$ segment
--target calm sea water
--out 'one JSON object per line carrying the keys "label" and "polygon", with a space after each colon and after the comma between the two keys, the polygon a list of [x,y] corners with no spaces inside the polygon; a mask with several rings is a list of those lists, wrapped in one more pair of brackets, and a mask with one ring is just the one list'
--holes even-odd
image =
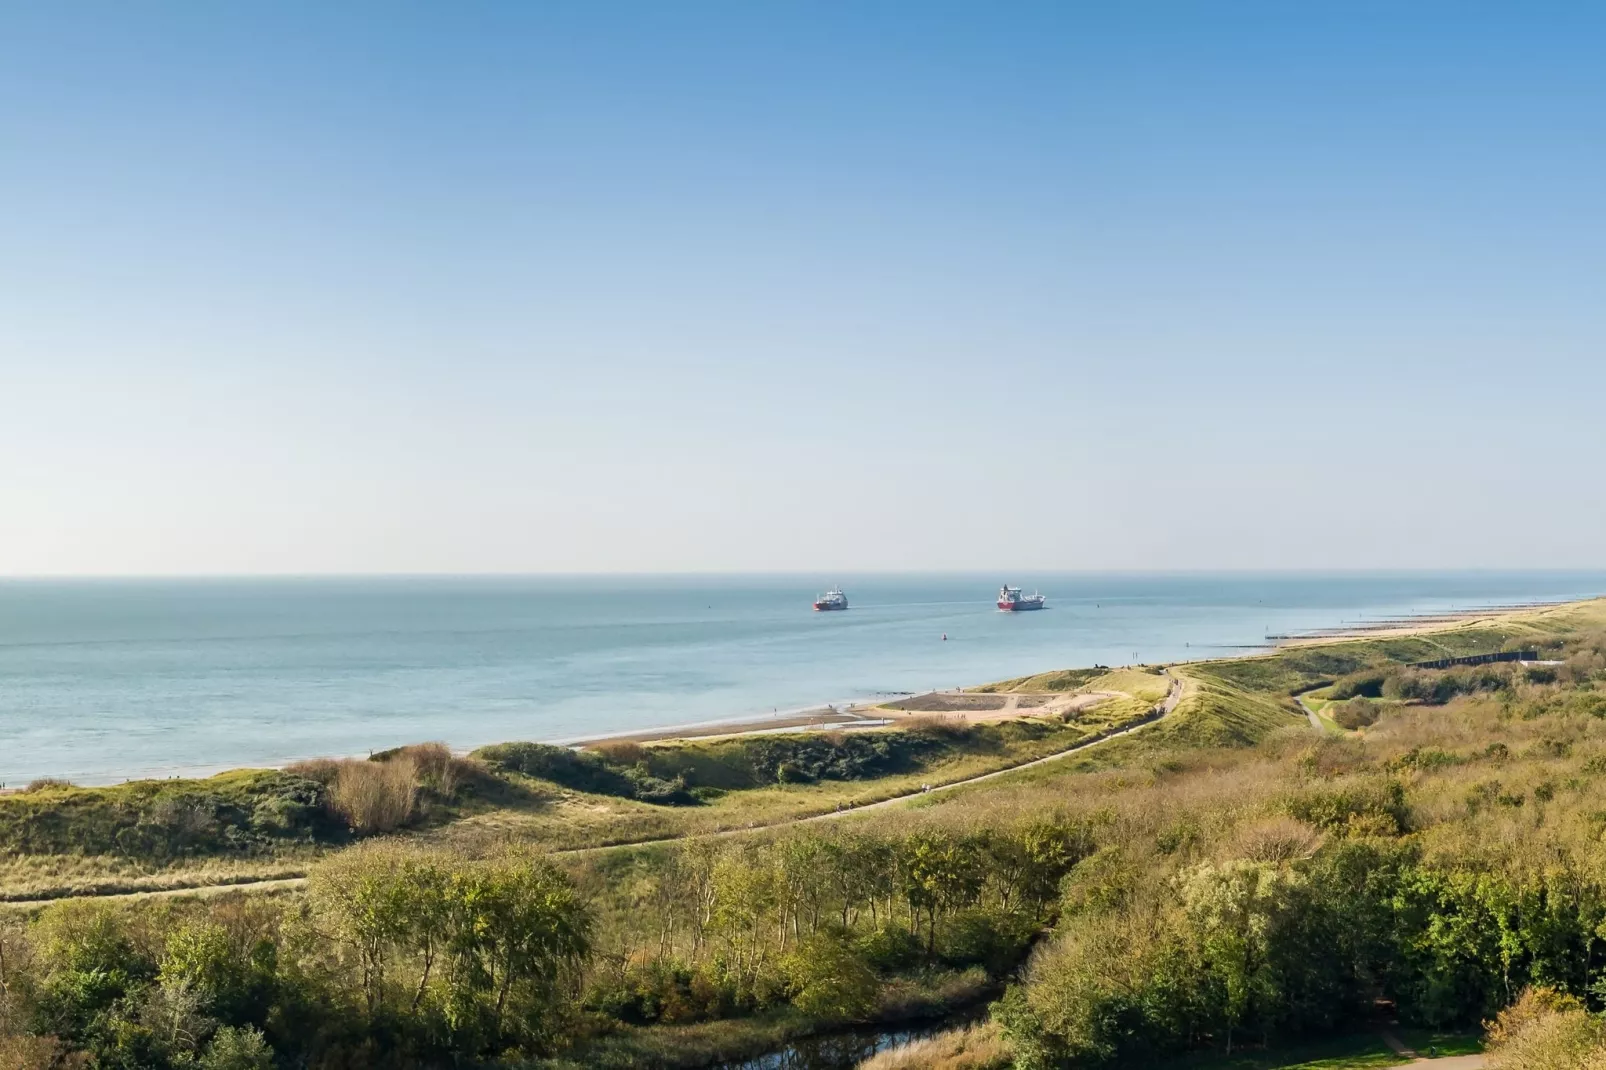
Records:
{"label": "calm sea water", "polygon": [[436,738],[460,748],[513,738],[552,741],[797,709],[892,692],[964,685],[1059,667],[1218,656],[1267,636],[1394,614],[1606,593],[1606,573],[1356,575],[1039,575],[1002,577],[1049,595],[1046,611],[1012,616],[992,608],[1000,576],[840,576],[853,605],[846,613],[814,614],[809,602],[833,577],[438,578],[0,582],[0,782],[51,774],[85,783],[349,754]]}

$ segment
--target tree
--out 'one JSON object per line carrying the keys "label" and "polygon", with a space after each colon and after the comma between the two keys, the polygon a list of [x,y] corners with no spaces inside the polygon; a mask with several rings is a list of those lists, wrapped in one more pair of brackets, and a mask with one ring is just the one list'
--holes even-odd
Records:
{"label": "tree", "polygon": [[861,957],[835,933],[819,932],[807,938],[786,961],[786,971],[793,993],[792,1002],[799,1010],[816,1017],[839,1021],[851,1021],[863,1018],[874,1008],[879,987],[875,974]]}
{"label": "tree", "polygon": [[265,1020],[272,997],[276,962],[276,946],[268,939],[257,939],[247,949],[238,948],[227,930],[220,925],[204,921],[183,924],[169,935],[157,979],[164,988],[183,988],[193,994],[203,1012],[234,1024]]}
{"label": "tree", "polygon": [[1253,1018],[1257,1011],[1272,998],[1268,952],[1274,929],[1283,914],[1294,877],[1266,863],[1236,861],[1219,864],[1206,863],[1183,875],[1180,882],[1183,902],[1209,971],[1223,986],[1227,1052],[1231,1054],[1234,1030]]}
{"label": "tree", "polygon": [[455,1029],[476,1029],[483,1023],[493,1041],[504,1041],[510,1001],[517,1001],[525,1013],[518,1018],[526,1039],[536,1040],[551,1008],[551,997],[567,973],[572,976],[589,951],[592,922],[564,875],[545,860],[517,857],[461,866],[453,872],[451,881],[450,956],[448,1016]]}
{"label": "tree", "polygon": [[330,935],[356,953],[360,974],[360,987],[368,1014],[373,1015],[383,1002],[386,973],[397,944],[406,938],[408,920],[401,868],[408,856],[387,844],[366,844],[350,849],[314,870],[309,886],[314,912],[329,929]]}

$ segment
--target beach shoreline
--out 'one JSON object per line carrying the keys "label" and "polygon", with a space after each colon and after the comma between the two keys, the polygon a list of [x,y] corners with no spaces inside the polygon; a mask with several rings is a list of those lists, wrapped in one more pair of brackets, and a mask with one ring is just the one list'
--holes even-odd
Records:
{"label": "beach shoreline", "polygon": [[[892,705],[918,696],[897,691],[812,707],[583,736],[535,741],[579,749],[613,742],[642,744],[787,732],[864,730],[886,727],[906,717],[958,716],[977,721],[1069,712],[1114,696],[1067,692],[1061,697],[1084,702],[1044,702],[994,711],[899,710]],[[1265,656],[1293,647],[1423,634],[1596,601],[1596,597],[1553,601],[1530,601],[1504,606],[1483,606],[1347,624],[1295,635],[1268,636],[1266,646],[1244,651],[1235,657]],[[149,769],[129,775],[59,776],[79,787],[102,787],[131,782],[170,779],[203,779],[239,770],[256,769],[283,770],[303,761],[326,757],[365,758],[370,752],[343,755],[307,755],[261,764],[206,764]],[[934,691],[929,695],[960,695],[987,683]],[[26,791],[27,781],[0,787],[0,796]],[[452,747],[458,755],[508,740]],[[1200,661],[1233,660],[1229,657],[1196,659]],[[1176,661],[1163,663],[1181,665],[1193,662]],[[48,775],[34,779],[57,779]]]}

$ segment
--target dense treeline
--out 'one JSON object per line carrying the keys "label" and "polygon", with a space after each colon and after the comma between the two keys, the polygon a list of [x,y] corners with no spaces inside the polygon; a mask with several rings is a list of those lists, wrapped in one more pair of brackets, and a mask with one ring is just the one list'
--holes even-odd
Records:
{"label": "dense treeline", "polygon": [[436,1065],[546,1047],[567,1027],[563,1017],[590,946],[591,917],[564,876],[547,862],[514,854],[485,860],[450,860],[383,848],[354,850],[320,868],[304,901],[241,898],[221,905],[151,904],[131,907],[80,899],[51,906],[29,924],[9,923],[0,933],[0,1033],[33,1037],[7,1067],[78,1065],[125,1068],[202,1067],[208,1070],[256,1070],[274,1065],[311,1066]]}
{"label": "dense treeline", "polygon": [[693,845],[636,859],[640,872],[621,889],[619,869],[578,867],[580,883],[596,886],[588,898],[551,862],[515,853],[474,860],[379,840],[352,848],[318,867],[303,898],[128,906],[76,899],[50,907],[29,923],[11,922],[0,937],[0,1033],[34,1036],[35,1054],[17,1066],[49,1066],[75,1051],[98,1067],[125,1067],[420,1066],[523,1060],[561,1053],[627,1024],[680,1023],[736,1017],[787,1007],[823,1023],[864,1019],[878,1012],[888,980],[904,978],[917,985],[969,967],[1000,975],[1018,962],[1056,900],[1059,880],[1090,848],[1090,831],[1073,823],[1034,819],[1008,829],[959,834],[936,826],[896,836],[849,828],[799,833],[767,841]]}
{"label": "dense treeline", "polygon": [[1139,1064],[1194,1047],[1265,1043],[1349,1026],[1390,1002],[1406,1023],[1477,1028],[1534,984],[1598,1008],[1606,1003],[1606,816],[1606,722],[1606,636],[1571,639],[1557,649],[1564,666],[1392,671],[1376,674],[1372,693],[1383,699],[1403,681],[1443,704],[1429,708],[1390,704],[1364,736],[1311,741],[1304,733],[1280,732],[1209,786],[1180,823],[1129,796],[1116,833],[1074,868],[1063,884],[1058,931],[995,1011],[1020,1067]]}

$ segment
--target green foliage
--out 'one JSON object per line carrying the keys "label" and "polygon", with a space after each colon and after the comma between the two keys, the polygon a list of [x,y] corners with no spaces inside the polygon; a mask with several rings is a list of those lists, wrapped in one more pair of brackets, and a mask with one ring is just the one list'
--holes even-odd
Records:
{"label": "green foliage", "polygon": [[830,1021],[852,1021],[864,1018],[875,1005],[878,988],[876,975],[862,955],[838,934],[822,931],[805,940],[788,958],[784,967],[792,992],[792,1002],[800,1010],[809,1015]]}
{"label": "green foliage", "polygon": [[238,1027],[223,1026],[214,1035],[206,1051],[197,1062],[198,1070],[273,1070],[273,1053],[262,1032],[251,1026]]}
{"label": "green foliage", "polygon": [[316,871],[310,889],[313,910],[351,955],[367,1015],[387,1019],[399,1014],[441,1024],[446,1036],[429,1039],[475,1054],[515,1046],[540,1049],[550,1045],[564,1001],[589,950],[592,919],[566,879],[546,861],[514,854],[477,862],[435,858],[378,844],[350,852]]}
{"label": "green foliage", "polygon": [[1074,691],[1086,686],[1093,680],[1108,671],[1105,667],[1060,670],[1007,680],[970,689],[974,693],[1041,692],[1061,692]]}
{"label": "green foliage", "polygon": [[1379,670],[1364,670],[1359,672],[1347,674],[1335,682],[1330,689],[1330,698],[1340,701],[1357,697],[1366,698],[1382,698],[1383,689],[1388,676],[1386,672]]}
{"label": "green foliage", "polygon": [[1366,831],[1394,835],[1403,831],[1409,819],[1403,784],[1392,778],[1356,778],[1341,785],[1315,783],[1302,788],[1289,796],[1285,805],[1289,815],[1320,828],[1339,831],[1356,827]]}
{"label": "green foliage", "polygon": [[940,942],[940,956],[945,963],[956,968],[979,966],[985,969],[990,976],[1001,977],[1016,966],[1023,957],[1038,929],[1031,918],[1017,914],[985,909],[969,908],[958,912],[943,927]]}
{"label": "green foliage", "polygon": [[530,742],[514,742],[483,747],[473,755],[495,768],[553,782],[576,791],[627,798],[665,805],[691,805],[700,801],[686,790],[685,782],[679,779],[669,780],[654,776],[645,766],[616,767],[602,754]]}
{"label": "green foliage", "polygon": [[195,996],[199,1010],[227,1022],[252,1021],[273,999],[277,968],[277,946],[266,938],[248,940],[245,947],[220,924],[198,921],[181,924],[169,934],[156,981],[169,990],[184,989]]}
{"label": "green foliage", "polygon": [[860,954],[866,962],[876,970],[885,974],[893,974],[906,970],[916,964],[921,959],[922,951],[919,939],[906,928],[888,925],[877,928],[859,937],[857,946]]}
{"label": "green foliage", "polygon": [[101,854],[156,861],[213,854],[244,854],[287,843],[327,843],[342,840],[345,830],[326,812],[324,788],[314,780],[284,772],[242,770],[203,780],[139,781],[106,789],[58,786],[0,797],[0,851],[22,854]]}

